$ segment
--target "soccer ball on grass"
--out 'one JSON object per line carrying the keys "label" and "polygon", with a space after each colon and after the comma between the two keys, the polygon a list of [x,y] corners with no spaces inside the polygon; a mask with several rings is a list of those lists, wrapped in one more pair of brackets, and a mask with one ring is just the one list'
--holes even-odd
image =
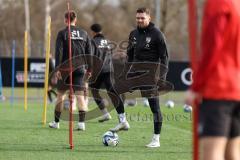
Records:
{"label": "soccer ball on grass", "polygon": [[105,146],[117,146],[119,142],[119,138],[117,134],[118,133],[110,132],[112,131],[107,131],[107,132],[103,134],[102,141]]}
{"label": "soccer ball on grass", "polygon": [[168,100],[165,105],[166,105],[166,107],[170,108],[174,108],[174,104],[175,105],[173,101],[172,100]]}

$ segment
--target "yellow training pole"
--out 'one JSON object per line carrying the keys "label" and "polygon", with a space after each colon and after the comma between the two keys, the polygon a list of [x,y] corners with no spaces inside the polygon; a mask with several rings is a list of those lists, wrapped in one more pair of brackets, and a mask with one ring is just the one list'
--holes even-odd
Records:
{"label": "yellow training pole", "polygon": [[46,63],[45,72],[45,81],[44,85],[45,83],[44,90],[44,108],[42,120],[44,126],[46,124],[46,120],[47,106],[47,100],[48,96],[47,98],[48,87],[49,71],[49,62],[50,52],[50,48],[51,32],[51,17],[49,17],[48,20],[48,28],[46,43],[45,42],[46,50],[46,56],[45,65]]}
{"label": "yellow training pole", "polygon": [[24,42],[24,110],[27,111],[27,90],[28,74],[28,33],[29,32],[25,31]]}

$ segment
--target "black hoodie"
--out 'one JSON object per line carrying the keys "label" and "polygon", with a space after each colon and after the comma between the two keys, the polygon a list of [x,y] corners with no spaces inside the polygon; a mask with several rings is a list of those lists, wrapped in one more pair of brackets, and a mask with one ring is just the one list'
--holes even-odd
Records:
{"label": "black hoodie", "polygon": [[[110,65],[111,53],[111,49],[109,43],[109,41],[105,38],[103,34],[97,33],[99,34],[96,34],[93,38],[93,42],[91,42],[96,44],[94,45],[92,45],[93,49],[94,55],[97,55],[97,57],[101,58],[103,61],[104,62],[103,65],[101,72],[106,73],[106,72],[110,72]],[[96,53],[97,52],[99,53]]]}
{"label": "black hoodie", "polygon": [[149,26],[143,29],[142,28],[138,28],[132,31],[129,36],[129,42],[127,51],[128,59],[129,62],[160,62],[167,67],[168,63],[168,54],[165,39],[163,34],[160,30],[155,27],[154,28],[154,24],[150,22]]}
{"label": "black hoodie", "polygon": [[[81,55],[92,54],[91,45],[91,40],[86,31],[82,29],[75,26],[72,26],[70,27],[71,31],[71,41],[72,53],[72,57],[78,56]],[[69,60],[68,45],[69,47],[68,31],[68,27],[67,27],[62,30],[58,32],[56,43],[55,56],[56,62],[55,67],[57,67]],[[81,68],[74,71],[74,73],[82,73],[84,72],[84,68],[82,66]],[[90,64],[89,62],[89,66],[90,68]]]}

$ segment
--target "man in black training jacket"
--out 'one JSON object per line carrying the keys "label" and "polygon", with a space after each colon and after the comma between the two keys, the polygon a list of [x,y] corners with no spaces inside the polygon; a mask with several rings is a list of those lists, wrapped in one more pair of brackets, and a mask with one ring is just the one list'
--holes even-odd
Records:
{"label": "man in black training jacket", "polygon": [[[127,52],[128,58],[128,62],[136,63],[137,62],[155,63],[159,63],[166,68],[168,68],[168,54],[166,44],[163,33],[158,29],[154,25],[151,21],[150,10],[146,8],[139,8],[136,12],[136,16],[137,28],[132,31],[129,36],[129,42]],[[162,126],[162,116],[159,103],[159,96],[147,98],[152,112],[153,113],[154,133],[152,140],[146,147],[150,147],[151,148],[156,147],[160,147],[160,134]],[[124,129],[128,125],[123,121],[119,123],[115,128],[109,129],[112,131],[118,131]],[[167,75],[163,76],[160,72],[161,77],[159,78],[164,81]],[[118,117],[123,116],[122,119],[126,119],[125,114],[122,114]],[[147,88],[139,87],[140,90],[145,90],[149,88]]]}

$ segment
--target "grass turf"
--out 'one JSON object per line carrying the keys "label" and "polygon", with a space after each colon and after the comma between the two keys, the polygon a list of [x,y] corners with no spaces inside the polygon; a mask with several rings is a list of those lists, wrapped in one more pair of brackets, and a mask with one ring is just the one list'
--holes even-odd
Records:
{"label": "grass turf", "polygon": [[[31,159],[62,160],[86,160],[106,160],[110,159],[119,160],[147,160],[190,160],[192,152],[191,145],[192,141],[191,126],[191,115],[188,113],[184,113],[182,107],[177,107],[170,109],[163,106],[162,110],[164,118],[163,126],[161,136],[161,147],[154,149],[145,148],[145,145],[151,140],[153,127],[150,110],[148,107],[144,107],[140,104],[135,107],[126,107],[127,117],[132,129],[125,131],[119,132],[120,142],[117,147],[104,147],[101,141],[102,134],[106,132],[110,128],[117,124],[116,114],[114,110],[111,112],[113,119],[110,121],[103,123],[98,123],[96,118],[86,122],[86,131],[84,132],[74,131],[74,150],[69,150],[68,139],[68,122],[61,121],[59,130],[48,128],[48,125],[43,126],[41,122],[43,108],[41,103],[29,103],[27,111],[24,111],[22,101],[12,106],[6,102],[0,102],[0,159],[33,160]],[[51,121],[53,118],[53,105],[49,105],[47,115],[47,122]],[[91,103],[91,109],[97,106],[93,103]]]}

